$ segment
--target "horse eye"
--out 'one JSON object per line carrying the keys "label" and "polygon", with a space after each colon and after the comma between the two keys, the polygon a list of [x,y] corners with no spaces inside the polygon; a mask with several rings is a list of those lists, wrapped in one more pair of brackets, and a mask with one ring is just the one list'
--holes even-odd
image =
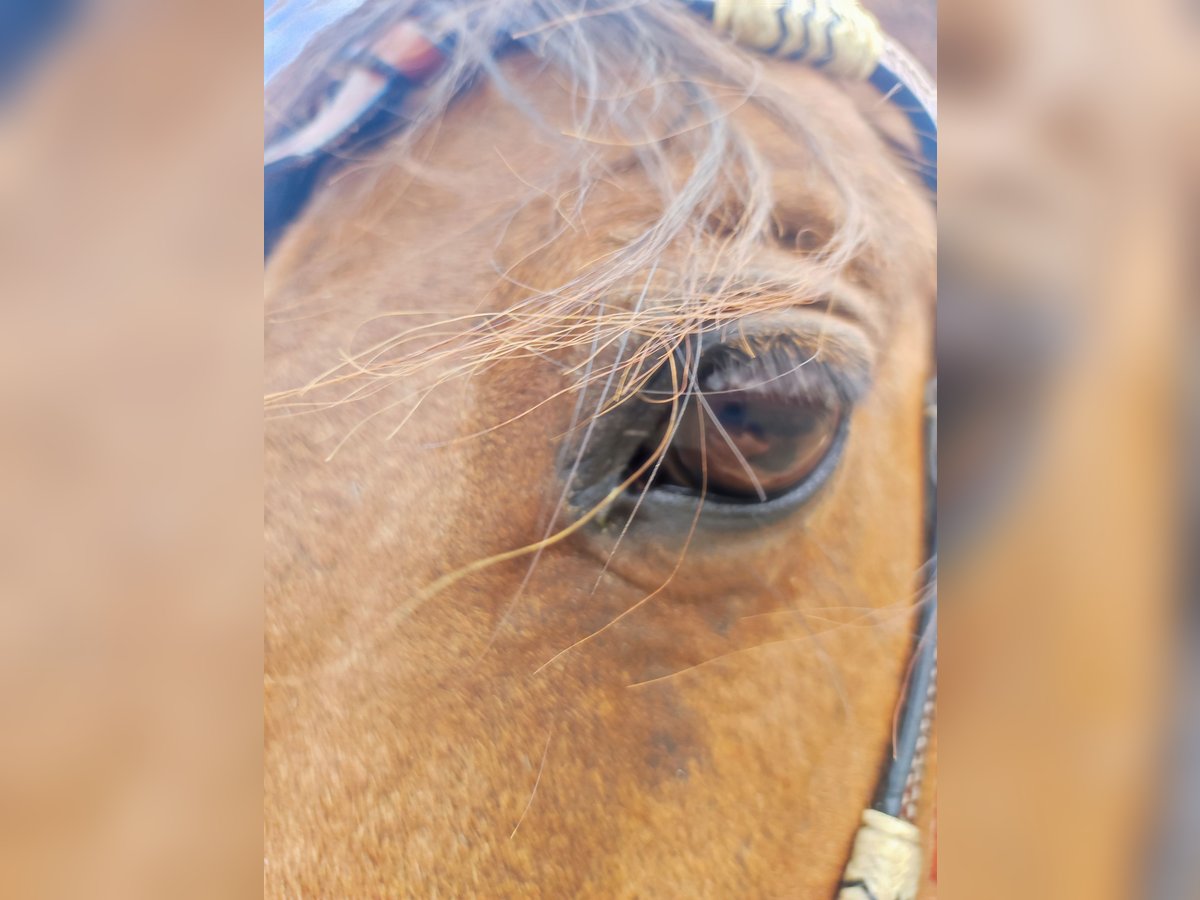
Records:
{"label": "horse eye", "polygon": [[761,502],[787,494],[813,475],[834,444],[843,418],[842,404],[808,397],[735,390],[697,394],[687,405],[665,455],[657,481],[703,493],[711,499],[739,502]]}
{"label": "horse eye", "polygon": [[662,468],[667,482],[707,492],[710,496],[761,502],[787,493],[813,473],[833,443],[840,419],[840,410],[802,399],[785,399],[737,391],[703,396],[689,404],[669,447]]}

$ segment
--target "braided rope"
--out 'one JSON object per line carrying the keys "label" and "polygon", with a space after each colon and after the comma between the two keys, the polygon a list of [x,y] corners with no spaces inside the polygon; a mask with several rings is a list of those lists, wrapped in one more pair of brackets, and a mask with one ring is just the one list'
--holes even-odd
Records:
{"label": "braided rope", "polygon": [[878,21],[855,0],[714,0],[712,15],[714,26],[744,45],[772,55],[805,62],[837,76],[855,80],[864,80],[873,72],[884,48],[884,36]]}
{"label": "braided rope", "polygon": [[937,670],[935,661],[931,675],[931,680],[922,710],[920,726],[911,767],[905,785],[902,802],[902,814],[907,821],[916,821],[931,730],[935,711]]}
{"label": "braided rope", "polygon": [[935,124],[937,119],[937,91],[935,83],[919,62],[901,45],[890,37],[884,36],[878,59],[878,63],[896,76],[912,93],[925,112]]}
{"label": "braided rope", "polygon": [[866,810],[863,814],[861,826],[856,834],[850,859],[837,894],[837,900],[915,900],[918,891],[921,855],[918,829],[913,824],[875,810]]}

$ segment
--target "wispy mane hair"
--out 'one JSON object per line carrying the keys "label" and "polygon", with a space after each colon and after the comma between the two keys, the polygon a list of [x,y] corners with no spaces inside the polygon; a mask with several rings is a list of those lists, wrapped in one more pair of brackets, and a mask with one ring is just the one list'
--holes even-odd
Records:
{"label": "wispy mane hair", "polygon": [[[864,199],[820,132],[804,120],[799,103],[761,78],[761,61],[714,32],[710,24],[676,0],[369,0],[321,31],[267,87],[267,134],[278,134],[302,123],[347,66],[350,55],[393,23],[415,16],[456,37],[446,64],[405,111],[407,125],[380,154],[381,165],[415,158],[419,143],[459,95],[480,79],[489,79],[541,129],[574,147],[570,176],[574,184],[555,192],[575,204],[561,211],[567,219],[581,210],[593,185],[606,175],[596,152],[595,135],[629,148],[656,193],[658,216],[594,264],[559,285],[532,285],[517,307],[469,322],[451,338],[411,343],[422,329],[411,329],[325,376],[324,385],[369,377],[401,378],[437,359],[453,361],[452,374],[464,374],[513,356],[544,355],[550,349],[612,347],[624,334],[636,336],[609,398],[615,403],[640,388],[641,379],[697,332],[723,325],[756,309],[749,302],[788,305],[823,293],[827,279],[843,269],[873,237]],[[800,285],[792,296],[764,297],[744,275],[751,254],[777,231],[770,167],[728,113],[740,104],[753,104],[802,142],[838,200],[835,229],[813,256],[812,284]],[[546,126],[530,101],[499,71],[500,35],[512,36],[518,47],[536,55],[575,98],[572,136]],[[653,274],[670,247],[682,258],[705,261],[658,296]],[[645,282],[651,294],[630,311],[604,301]],[[612,373],[589,357],[581,384]],[[713,256],[730,282],[724,291],[712,289]],[[272,398],[284,407],[296,399],[294,394]]]}

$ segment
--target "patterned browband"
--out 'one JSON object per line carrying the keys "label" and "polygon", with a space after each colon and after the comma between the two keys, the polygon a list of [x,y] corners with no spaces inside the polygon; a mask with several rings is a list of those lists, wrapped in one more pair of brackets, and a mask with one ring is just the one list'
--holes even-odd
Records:
{"label": "patterned browband", "polygon": [[[413,18],[393,26],[353,58],[349,72],[310,120],[271,143],[264,154],[264,243],[267,256],[287,226],[296,218],[312,194],[322,170],[347,148],[397,128],[405,96],[435,75],[454,48],[454,34],[442,34]],[[935,193],[937,156],[936,92],[928,76],[911,56],[883,33],[877,21],[854,0],[685,0],[688,6],[712,20],[715,27],[742,44],[777,57],[801,61],[844,79],[867,80],[910,118],[919,142],[918,168],[924,181]],[[269,19],[266,40],[301,44],[300,36],[284,32],[297,24],[293,18],[276,27]],[[268,79],[281,64],[268,58]]]}

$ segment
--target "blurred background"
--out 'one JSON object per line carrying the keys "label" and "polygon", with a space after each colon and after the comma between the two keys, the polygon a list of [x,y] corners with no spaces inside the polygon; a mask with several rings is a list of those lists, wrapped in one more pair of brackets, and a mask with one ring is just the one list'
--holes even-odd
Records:
{"label": "blurred background", "polygon": [[[1200,896],[1200,611],[1195,550],[1200,494],[1200,322],[1200,10],[1182,0],[1116,4],[1105,0],[941,0],[934,47],[933,4],[879,1],[912,17],[898,35],[938,74],[940,98],[939,511],[943,561],[937,794],[938,894],[948,898],[1183,898]],[[252,3],[128,0],[0,1],[0,765],[0,895],[16,897],[239,897],[261,893],[261,280],[262,20]]]}
{"label": "blurred background", "polygon": [[1195,433],[1197,137],[1197,9],[1168,3],[942,0],[939,11],[940,190],[939,195],[939,510],[942,533],[939,699],[939,887],[947,897],[1200,897],[1200,822],[1196,589],[1183,570],[1195,546]]}
{"label": "blurred background", "polygon": [[0,897],[161,898],[257,896],[261,893],[262,478],[261,409],[261,19],[254,3],[2,1],[0,9],[0,544]]}

